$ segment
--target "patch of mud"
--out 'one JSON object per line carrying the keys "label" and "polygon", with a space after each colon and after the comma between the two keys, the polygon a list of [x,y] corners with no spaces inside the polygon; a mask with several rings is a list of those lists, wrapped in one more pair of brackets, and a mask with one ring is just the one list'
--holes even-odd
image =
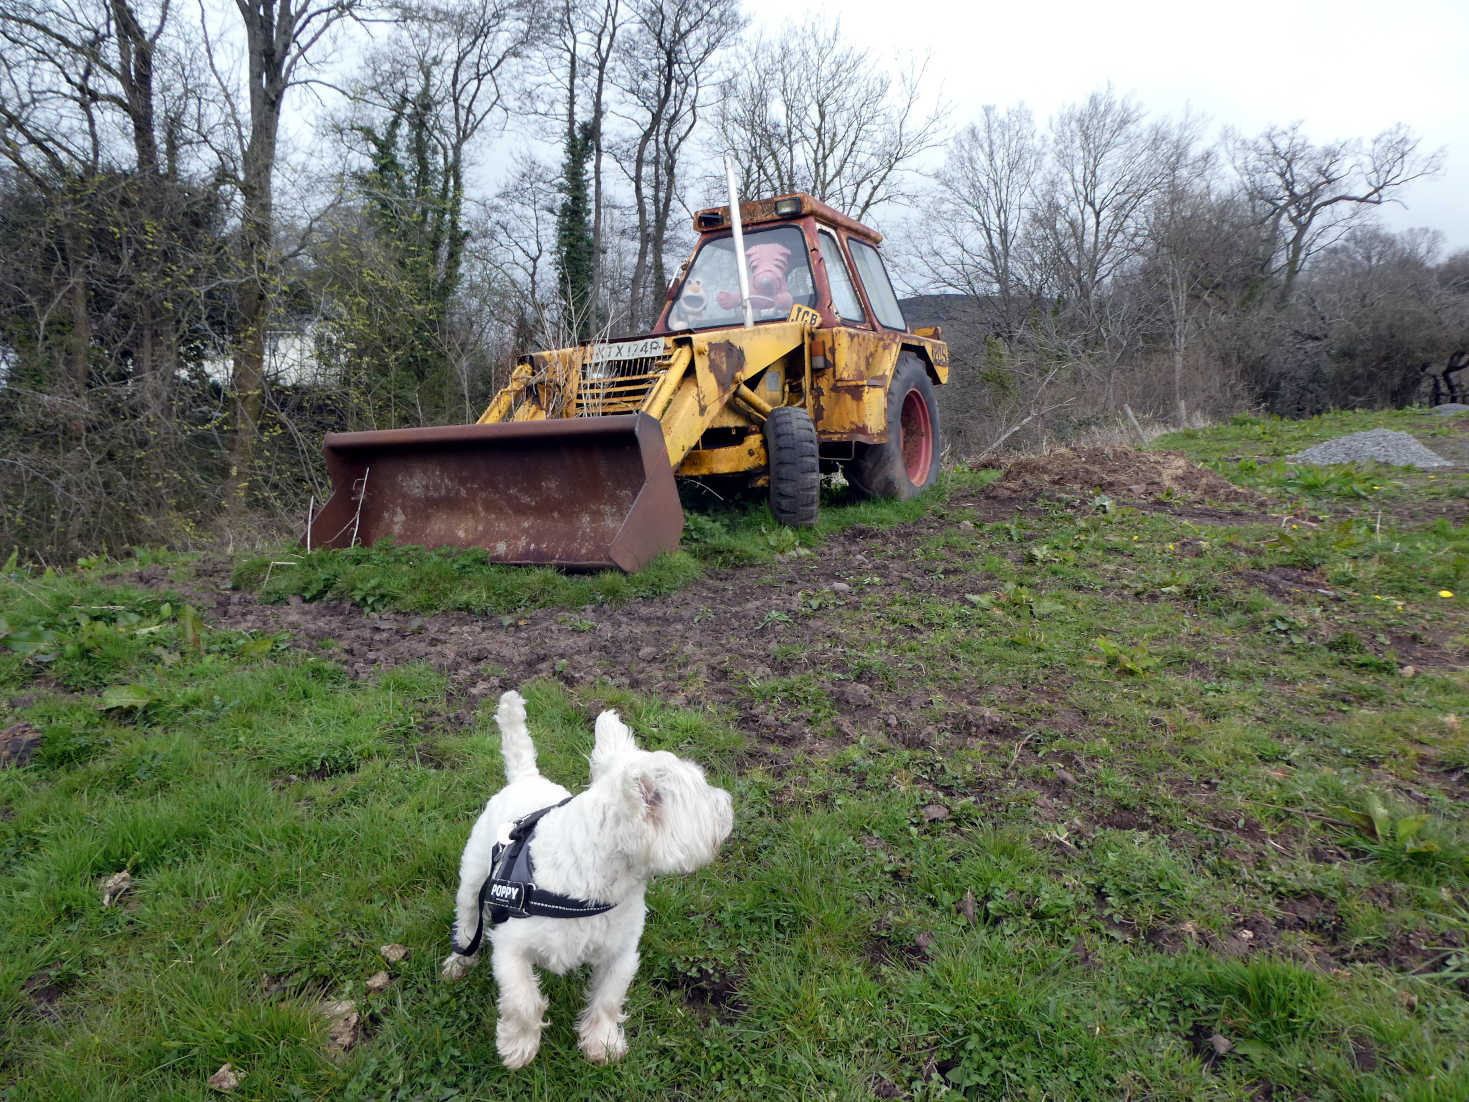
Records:
{"label": "patch of mud", "polygon": [[1057,498],[1072,500],[1084,494],[1103,494],[1118,503],[1160,503],[1179,498],[1227,503],[1254,508],[1264,507],[1265,499],[1255,492],[1235,485],[1220,475],[1195,465],[1181,453],[1158,451],[1143,452],[1124,447],[1097,447],[1059,450],[1045,455],[1021,458],[1010,464],[1000,478],[988,487],[986,495],[996,499]]}
{"label": "patch of mud", "polygon": [[[459,612],[419,615],[365,612],[344,601],[261,603],[251,594],[228,591],[228,565],[221,560],[199,564],[192,579],[171,578],[155,566],[136,572],[129,582],[177,591],[214,624],[230,630],[289,634],[297,646],[340,664],[358,680],[404,663],[425,663],[449,675],[448,707],[430,725],[441,729],[470,723],[482,702],[532,678],[554,678],[574,690],[587,690],[603,680],[683,706],[713,705],[736,716],[739,727],[777,759],[865,736],[909,747],[972,742],[1013,743],[1017,729],[984,719],[988,687],[966,680],[937,704],[894,683],[892,669],[875,675],[862,658],[872,641],[862,633],[866,609],[881,609],[892,640],[921,641],[929,632],[921,606],[963,605],[967,594],[986,591],[996,580],[978,572],[961,540],[935,550],[932,535],[972,530],[976,519],[1014,514],[1018,507],[1066,487],[1077,493],[1100,490],[1119,501],[1179,497],[1250,503],[1256,498],[1175,454],[1095,448],[1018,461],[975,501],[951,501],[947,509],[913,524],[879,530],[858,524],[824,542],[818,553],[786,558],[754,569],[716,570],[675,594],[613,607],[534,611],[512,619]],[[805,695],[766,691],[771,680],[807,678],[829,703],[824,713]],[[421,731],[410,750],[435,765],[433,731]],[[923,668],[927,681],[954,658],[936,654]],[[911,617],[892,615],[898,597],[916,610]]]}
{"label": "patch of mud", "polygon": [[899,967],[910,970],[920,968],[928,961],[931,947],[935,939],[933,934],[923,930],[910,938],[899,936],[880,920],[876,927],[874,936],[867,940],[864,954],[869,962],[876,967]]}
{"label": "patch of mud", "polygon": [[1278,566],[1268,570],[1240,569],[1235,573],[1253,588],[1263,590],[1278,599],[1290,600],[1305,596],[1323,597],[1331,599],[1340,599],[1339,595],[1329,585],[1325,578],[1317,572]]}
{"label": "patch of mud", "polygon": [[[224,629],[289,634],[296,647],[342,665],[357,680],[406,663],[425,663],[449,676],[447,707],[428,724],[440,729],[469,724],[483,703],[528,680],[546,677],[583,692],[604,681],[655,696],[673,705],[720,707],[776,759],[866,735],[910,747],[963,738],[975,728],[984,684],[963,684],[938,703],[894,681],[891,669],[875,674],[867,660],[866,609],[882,609],[893,637],[921,640],[929,630],[919,614],[892,622],[893,601],[965,604],[965,594],[992,588],[996,579],[973,571],[960,553],[919,556],[917,551],[946,520],[934,519],[880,532],[860,525],[826,541],[818,554],[789,557],[754,569],[712,570],[697,582],[665,597],[609,606],[532,611],[513,619],[460,612],[420,615],[366,612],[344,601],[261,603],[253,595],[204,584],[189,594],[205,619]],[[433,761],[433,732],[420,729],[418,753]],[[790,679],[804,682],[790,693],[768,685]],[[933,662],[957,661],[938,654]]]}
{"label": "patch of mud", "polygon": [[[1443,969],[1455,958],[1465,951],[1466,935],[1455,930],[1437,933],[1419,929],[1407,930],[1399,928],[1391,930],[1383,938],[1361,943],[1347,948],[1344,959],[1353,963],[1374,963],[1395,972],[1417,975],[1431,975]],[[1469,993],[1469,979],[1459,978],[1454,981],[1460,990]]]}
{"label": "patch of mud", "polygon": [[64,987],[56,981],[57,968],[46,968],[34,974],[22,984],[21,992],[25,1000],[26,1005],[33,1016],[40,1020],[56,1023],[63,1021],[61,1005],[65,992]]}
{"label": "patch of mud", "polygon": [[25,766],[43,742],[43,735],[33,727],[25,723],[16,723],[0,731],[0,768],[19,768]]}
{"label": "patch of mud", "polygon": [[673,984],[665,980],[654,979],[654,985],[666,991],[678,990],[686,1004],[705,1021],[715,1018],[726,1020],[740,1016],[747,1008],[738,988],[737,978],[701,965],[686,973],[681,973]]}

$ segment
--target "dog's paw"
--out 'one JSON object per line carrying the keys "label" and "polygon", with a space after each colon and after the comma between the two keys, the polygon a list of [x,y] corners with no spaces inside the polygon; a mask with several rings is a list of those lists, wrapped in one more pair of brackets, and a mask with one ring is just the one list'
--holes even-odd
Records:
{"label": "dog's paw", "polygon": [[453,953],[445,959],[441,967],[441,975],[444,980],[453,981],[460,979],[474,967],[478,959],[477,955],[469,956]]}
{"label": "dog's paw", "polygon": [[597,1064],[607,1064],[620,1060],[627,1052],[627,1043],[623,1028],[614,1020],[601,1019],[586,1023],[579,1027],[579,1046],[586,1059]]}
{"label": "dog's paw", "polygon": [[538,1051],[540,1043],[539,1031],[526,1030],[508,1023],[502,1018],[497,1022],[496,1033],[496,1047],[503,1064],[510,1070],[515,1070],[526,1066],[533,1060]]}

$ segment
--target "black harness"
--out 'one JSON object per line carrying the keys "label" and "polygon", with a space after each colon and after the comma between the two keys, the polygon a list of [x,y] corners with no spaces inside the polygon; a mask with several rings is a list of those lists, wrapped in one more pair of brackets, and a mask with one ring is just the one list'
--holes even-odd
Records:
{"label": "black harness", "polygon": [[574,918],[594,916],[612,909],[615,904],[579,899],[535,887],[528,842],[542,816],[570,801],[570,796],[559,803],[531,812],[515,821],[505,842],[497,842],[492,850],[491,871],[479,892],[479,922],[468,947],[463,947],[451,936],[451,944],[456,954],[469,957],[477,952],[481,944],[485,926],[485,911],[489,908],[489,925],[493,927],[513,918],[539,917]]}

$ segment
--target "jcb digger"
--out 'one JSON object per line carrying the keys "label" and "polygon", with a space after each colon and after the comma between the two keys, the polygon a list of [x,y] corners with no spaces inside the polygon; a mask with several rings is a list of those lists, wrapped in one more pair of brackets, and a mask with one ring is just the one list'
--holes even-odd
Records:
{"label": "jcb digger", "polygon": [[335,493],[309,526],[309,546],[343,547],[385,539],[401,544],[487,548],[498,562],[634,571],[678,544],[684,523],[674,477],[732,477],[768,487],[771,511],[782,524],[809,525],[817,521],[821,472],[840,468],[859,494],[905,498],[930,487],[938,475],[940,436],[934,386],[948,380],[948,353],[937,329],[909,330],[879,253],[880,234],[805,194],[793,194],[701,210],[693,218],[700,240],[670,288],[657,324],[648,336],[537,352],[522,358],[476,425],[327,434],[324,450]]}

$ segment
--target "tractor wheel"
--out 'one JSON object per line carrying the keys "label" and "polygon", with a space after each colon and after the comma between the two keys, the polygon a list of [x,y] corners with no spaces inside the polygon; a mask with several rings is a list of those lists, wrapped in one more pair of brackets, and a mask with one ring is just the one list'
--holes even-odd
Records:
{"label": "tractor wheel", "polygon": [[803,408],[786,406],[772,410],[765,424],[764,431],[769,461],[769,502],[771,511],[778,523],[800,527],[813,526],[818,520],[820,479],[818,438],[811,418]]}
{"label": "tractor wheel", "polygon": [[904,353],[899,359],[887,395],[887,443],[859,446],[853,460],[846,465],[845,474],[849,483],[864,497],[908,499],[929,488],[936,482],[940,464],[940,421],[932,383],[921,360],[911,353]]}

